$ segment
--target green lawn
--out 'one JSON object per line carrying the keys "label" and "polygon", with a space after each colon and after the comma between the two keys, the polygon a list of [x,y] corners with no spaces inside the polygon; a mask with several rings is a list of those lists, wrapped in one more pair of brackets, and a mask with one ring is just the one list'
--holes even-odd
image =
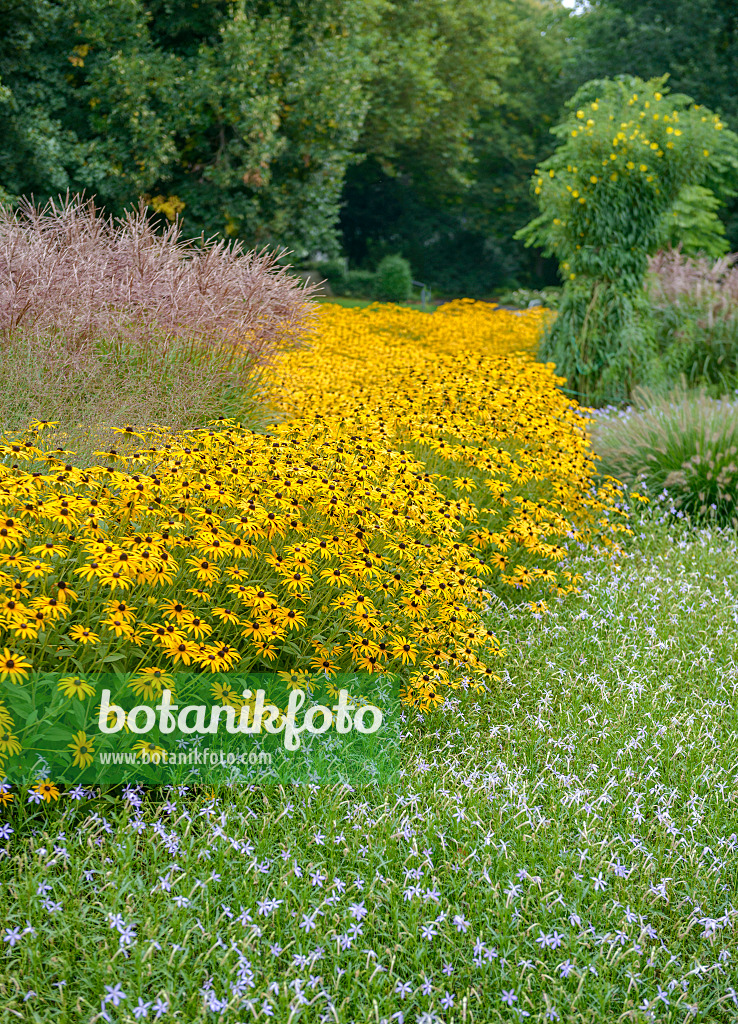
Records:
{"label": "green lawn", "polygon": [[735,535],[668,529],[648,513],[620,564],[608,564],[600,553],[575,552],[582,592],[535,614],[524,604],[490,606],[490,620],[507,649],[504,682],[477,707],[463,694],[448,712],[408,723],[406,776],[401,787],[390,791],[232,789],[213,794],[180,790],[156,799],[131,792],[127,803],[65,799],[54,807],[10,807],[1,826],[2,1021],[167,1021],[383,1022],[610,1021],[734,1021],[738,1019],[738,797],[737,628],[738,552]]}
{"label": "green lawn", "polygon": [[[376,300],[352,298],[332,297],[317,297],[315,301],[322,303],[327,303],[339,305],[345,308],[363,308],[377,304]],[[409,301],[398,304],[404,307],[430,313],[434,312],[436,305],[432,303],[424,305],[418,301]]]}

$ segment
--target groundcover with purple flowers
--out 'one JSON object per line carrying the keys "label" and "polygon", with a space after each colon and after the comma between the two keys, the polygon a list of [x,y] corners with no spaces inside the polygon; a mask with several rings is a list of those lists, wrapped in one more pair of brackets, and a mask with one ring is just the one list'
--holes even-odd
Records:
{"label": "groundcover with purple flowers", "polygon": [[515,1021],[733,1021],[738,1019],[738,716],[736,712],[738,555],[734,533],[688,530],[665,502],[638,518],[623,558],[610,562],[594,550],[569,550],[581,592],[538,606],[497,606],[498,636],[508,651],[501,685],[480,699],[458,689],[440,711],[404,711],[401,778],[391,785],[136,787],[106,799],[79,786],[50,803],[33,791],[25,808],[11,801],[0,824],[1,976],[2,1021],[129,1022],[363,1022],[409,1024]]}

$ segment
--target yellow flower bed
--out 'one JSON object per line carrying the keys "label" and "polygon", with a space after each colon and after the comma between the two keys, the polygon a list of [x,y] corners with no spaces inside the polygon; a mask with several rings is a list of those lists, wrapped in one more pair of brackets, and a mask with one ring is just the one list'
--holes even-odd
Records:
{"label": "yellow flower bed", "polygon": [[[483,686],[501,652],[484,617],[490,590],[536,587],[566,593],[573,581],[559,566],[567,533],[613,541],[619,528],[615,490],[594,491],[592,458],[580,414],[557,389],[553,372],[531,356],[545,312],[516,315],[465,300],[428,315],[393,306],[356,310],[324,306],[312,345],[286,356],[274,375],[274,391],[287,415],[269,434],[255,434],[229,422],[173,438],[122,431],[120,451],[103,454],[97,468],[79,468],[70,453],[45,451],[42,425],[35,425],[23,439],[0,445],[0,677],[11,696],[0,709],[0,756],[17,752],[19,725],[11,694],[39,672],[63,673],[58,691],[65,702],[88,698],[86,675],[115,668],[131,674],[130,686],[143,701],[157,701],[169,672],[184,668],[211,673],[263,669],[334,673],[345,670],[404,672],[406,700],[428,707],[464,679]],[[238,695],[219,681],[217,699],[238,703]]]}

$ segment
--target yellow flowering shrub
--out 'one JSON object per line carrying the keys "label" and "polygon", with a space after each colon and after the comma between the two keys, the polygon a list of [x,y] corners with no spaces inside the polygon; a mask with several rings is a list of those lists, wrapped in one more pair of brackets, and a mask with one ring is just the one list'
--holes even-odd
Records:
{"label": "yellow flowering shrub", "polygon": [[716,199],[707,184],[728,195],[738,157],[738,137],[714,114],[680,93],[669,93],[665,75],[645,81],[632,75],[593,81],[584,84],[567,103],[567,116],[552,130],[559,142],[553,154],[536,169],[532,182],[540,213],[515,236],[557,257],[565,284],[555,319],[542,341],[540,353],[566,377],[568,391],[582,402],[595,405],[619,404],[629,399],[635,386],[661,386],[667,368],[661,363],[648,299],[644,287],[649,257],[664,245],[670,233],[673,215],[687,201],[690,223],[694,224],[698,197]]}
{"label": "yellow flowering shrub", "polygon": [[[92,700],[87,675],[112,669],[127,674],[137,698],[156,702],[173,671],[212,672],[218,700],[239,703],[220,673],[262,669],[333,674],[344,671],[400,672],[407,701],[427,707],[442,700],[444,687],[490,680],[501,652],[487,620],[491,591],[534,588],[564,593],[574,584],[560,564],[566,535],[614,542],[620,529],[616,490],[594,488],[592,457],[581,412],[558,391],[553,370],[531,356],[546,315],[541,309],[517,315],[464,300],[429,315],[391,306],[354,310],[324,306],[311,344],[286,354],[274,371],[272,390],[285,415],[268,433],[253,433],[228,420],[177,436],[120,428],[121,444],[89,469],[75,464],[71,452],[45,450],[43,423],[0,445],[0,756],[13,756],[23,738],[20,694],[39,673],[60,673],[59,701]],[[90,757],[83,733],[73,741]]]}

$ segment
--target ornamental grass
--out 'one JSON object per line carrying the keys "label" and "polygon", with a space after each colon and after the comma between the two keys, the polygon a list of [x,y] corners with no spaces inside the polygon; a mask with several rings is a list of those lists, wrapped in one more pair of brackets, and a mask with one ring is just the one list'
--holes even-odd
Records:
{"label": "ornamental grass", "polygon": [[174,430],[202,425],[217,415],[260,418],[257,372],[270,364],[277,353],[302,339],[312,320],[314,304],[307,301],[310,292],[270,252],[245,252],[239,244],[183,238],[178,221],[157,230],[144,206],[116,220],[104,215],[91,200],[69,195],[41,208],[24,199],[15,210],[0,206],[0,367],[5,385],[0,394],[0,422],[5,429],[23,428],[34,417],[57,421],[82,458],[115,440],[110,428],[127,421],[164,423]]}
{"label": "ornamental grass", "polygon": [[44,678],[61,676],[56,699],[81,703],[95,715],[94,673],[114,670],[144,702],[157,701],[174,673],[181,671],[208,673],[217,700],[237,706],[241,698],[228,684],[228,673],[264,670],[334,675],[345,671],[399,674],[406,702],[424,709],[440,704],[449,688],[493,686],[502,651],[494,635],[495,592],[528,599],[571,591],[577,581],[562,563],[570,539],[613,546],[627,527],[618,509],[620,492],[612,480],[598,484],[582,412],[556,387],[561,381],[532,355],[547,313],[539,309],[518,315],[464,299],[429,315],[390,305],[357,310],[323,305],[311,345],[287,352],[271,374],[272,400],[280,403],[283,417],[266,432],[254,432],[230,419],[177,434],[120,425],[116,447],[97,453],[94,465],[80,466],[71,451],[45,448],[47,425],[37,422],[0,446],[0,751],[5,760],[16,755],[29,728],[20,697]]}

